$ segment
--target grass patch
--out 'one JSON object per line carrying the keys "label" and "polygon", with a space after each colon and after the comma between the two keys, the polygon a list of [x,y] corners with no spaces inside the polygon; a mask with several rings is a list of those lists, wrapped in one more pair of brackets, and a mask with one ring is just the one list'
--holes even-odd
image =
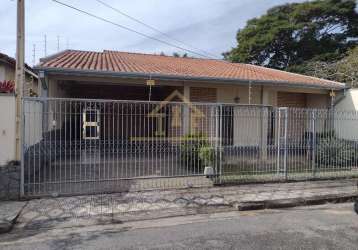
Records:
{"label": "grass patch", "polygon": [[235,181],[264,181],[289,179],[294,180],[321,178],[348,177],[358,177],[358,168],[355,166],[351,166],[348,168],[344,168],[332,166],[332,167],[327,166],[321,167],[317,166],[314,170],[311,166],[303,165],[287,165],[287,172],[281,171],[277,171],[277,164],[268,164],[259,166],[247,164],[245,165],[228,164],[224,164],[222,170],[222,174],[221,176],[222,180],[230,182]]}

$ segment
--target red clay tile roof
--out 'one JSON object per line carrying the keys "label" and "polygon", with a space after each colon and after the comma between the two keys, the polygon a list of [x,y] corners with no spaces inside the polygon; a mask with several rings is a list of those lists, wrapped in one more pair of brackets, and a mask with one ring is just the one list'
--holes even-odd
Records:
{"label": "red clay tile roof", "polygon": [[130,73],[147,74],[151,74],[159,76],[165,76],[189,78],[200,78],[229,80],[252,81],[252,83],[257,83],[288,84],[311,87],[339,89],[344,88],[344,84],[332,81],[301,75],[247,64],[231,63],[225,61],[219,60],[192,58],[180,58],[168,56],[113,51],[93,52],[89,51],[67,50],[57,54],[43,59],[36,69],[51,69],[74,70],[78,71],[85,70],[101,72]]}

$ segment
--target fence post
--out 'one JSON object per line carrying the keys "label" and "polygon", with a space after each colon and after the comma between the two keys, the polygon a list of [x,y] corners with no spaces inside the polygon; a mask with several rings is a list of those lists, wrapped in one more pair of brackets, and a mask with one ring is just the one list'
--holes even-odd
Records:
{"label": "fence post", "polygon": [[314,178],[316,174],[315,158],[316,144],[316,123],[315,121],[316,117],[315,110],[312,110],[311,116],[312,124],[312,139],[311,143],[312,143],[311,149],[312,151],[311,155],[312,159],[312,172]]}
{"label": "fence post", "polygon": [[285,179],[287,180],[288,175],[287,174],[287,138],[288,122],[288,108],[284,108],[285,117],[284,134],[284,167]]}
{"label": "fence post", "polygon": [[277,164],[277,175],[281,174],[280,173],[280,159],[281,141],[280,143],[281,137],[281,114],[280,109],[275,109],[275,113],[277,114],[276,123],[277,121],[277,160],[276,158]]}
{"label": "fence post", "polygon": [[218,151],[219,149],[219,162],[218,162],[220,181],[219,179],[220,185],[222,182],[222,164],[223,158],[222,160],[223,155],[222,151],[222,127],[223,111],[223,107],[224,106],[220,105],[219,114],[219,146]]}
{"label": "fence post", "polygon": [[22,137],[21,143],[22,143],[21,147],[21,151],[20,170],[20,196],[21,198],[24,197],[25,193],[24,186],[25,181],[24,180],[25,172],[24,167],[25,169],[25,156],[24,158],[25,150],[25,109],[25,105],[24,107],[25,101],[23,97],[22,100],[22,107],[23,107],[21,111],[22,111],[21,118],[21,139]]}
{"label": "fence post", "polygon": [[268,122],[269,124],[268,115],[268,107],[261,107],[260,110],[260,118],[261,122],[260,127],[261,127],[260,132],[260,160],[262,161],[266,161],[267,159],[267,155],[268,133],[267,135],[268,127]]}
{"label": "fence post", "polygon": [[[277,173],[279,174],[283,172],[286,180],[288,176],[287,173],[287,157],[288,151],[287,146],[287,142],[288,132],[287,134],[288,128],[288,108],[286,107],[281,107],[283,108],[278,108],[277,113],[278,111],[278,131],[278,138],[277,143],[278,141],[277,148]],[[283,147],[283,169],[281,166],[281,147]],[[281,127],[281,123],[282,119],[284,123],[282,127],[284,130],[282,135]]]}

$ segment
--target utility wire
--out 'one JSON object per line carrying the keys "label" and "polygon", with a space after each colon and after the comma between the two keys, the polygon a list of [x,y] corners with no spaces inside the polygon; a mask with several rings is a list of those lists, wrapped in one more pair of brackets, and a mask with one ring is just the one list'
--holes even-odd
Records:
{"label": "utility wire", "polygon": [[189,44],[177,39],[158,29],[128,14],[120,10],[101,0],[95,0],[99,3],[103,5],[132,20],[160,34],[171,40],[186,46],[187,47],[191,48],[206,54],[211,56],[212,57],[216,58],[217,56],[211,53],[201,49],[193,46]]}
{"label": "utility wire", "polygon": [[178,49],[197,55],[201,57],[212,59],[216,59],[200,53],[196,52],[192,50],[188,49],[182,47],[168,42],[151,36],[135,30],[131,28],[125,26],[114,22],[102,17],[96,15],[78,8],[68,4],[62,2],[57,0],[51,0],[54,2],[77,11],[78,12],[82,13],[97,19],[116,26],[118,27],[137,34],[149,39],[159,42]]}

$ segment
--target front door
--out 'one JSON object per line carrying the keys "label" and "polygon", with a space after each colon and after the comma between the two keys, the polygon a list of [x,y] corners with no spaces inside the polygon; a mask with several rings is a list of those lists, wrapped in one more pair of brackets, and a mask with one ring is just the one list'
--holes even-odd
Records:
{"label": "front door", "polygon": [[220,116],[221,116],[222,121],[221,128],[221,134],[222,144],[225,146],[233,145],[234,133],[234,107],[232,106],[222,106],[221,111],[222,111]]}
{"label": "front door", "polygon": [[97,109],[89,108],[85,108],[87,109],[84,109],[82,114],[83,116],[83,120],[82,131],[83,139],[89,140],[92,139],[99,139],[100,137],[100,111]]}

